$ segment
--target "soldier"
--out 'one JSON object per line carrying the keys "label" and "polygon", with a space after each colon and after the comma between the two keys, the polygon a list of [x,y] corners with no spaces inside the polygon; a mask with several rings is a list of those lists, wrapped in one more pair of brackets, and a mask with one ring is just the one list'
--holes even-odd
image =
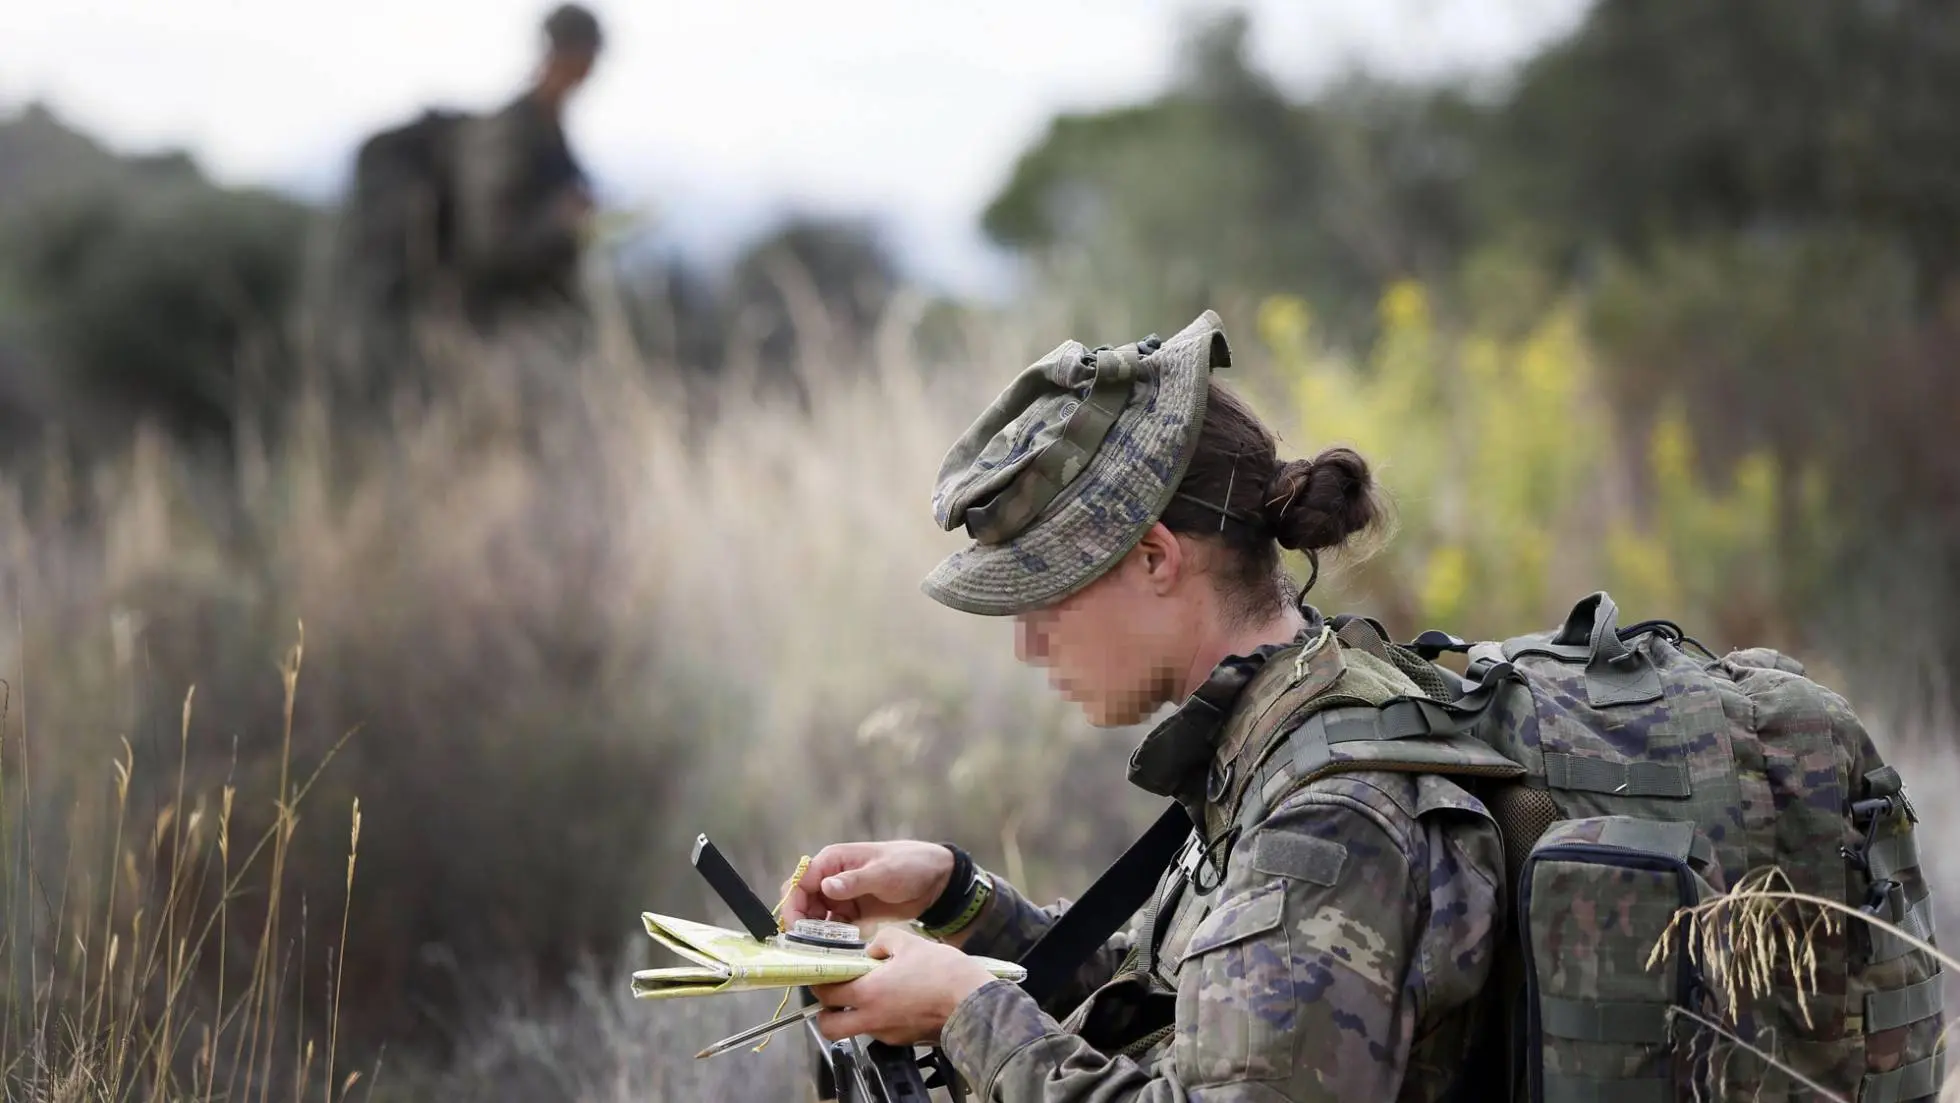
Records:
{"label": "soldier", "polygon": [[479,325],[489,326],[514,313],[578,303],[578,269],[584,233],[593,205],[585,173],[570,150],[562,124],[564,107],[590,74],[602,45],[600,26],[592,12],[576,4],[564,4],[550,13],[543,25],[547,48],[533,85],[495,115],[462,126],[456,155],[456,222],[458,265],[466,309]]}
{"label": "soldier", "polygon": [[1280,548],[1316,553],[1344,547],[1379,524],[1381,503],[1364,459],[1346,448],[1281,463],[1270,431],[1210,374],[1230,358],[1217,316],[1209,311],[1170,340],[1094,351],[1070,341],[1018,376],[947,454],[933,498],[944,528],[963,525],[976,542],[944,560],[923,583],[927,595],[963,612],[1014,617],[1018,658],[1047,668],[1051,684],[1103,728],[1139,723],[1164,705],[1178,705],[1136,748],[1129,780],[1185,806],[1198,840],[1161,880],[1157,897],[1047,1004],[974,966],[965,953],[1018,959],[1067,906],[1039,908],[955,847],[908,840],[826,846],[787,893],[784,915],[884,924],[870,950],[887,963],[858,981],[819,988],[821,1033],[901,1043],[936,1041],[980,1098],[1012,1103],[1137,1100],[1435,1101],[1449,1093],[1472,1048],[1477,1002],[1502,930],[1505,871],[1498,830],[1479,800],[1443,776],[1366,770],[1300,778],[1273,771],[1328,740],[1329,728],[1265,720],[1318,700],[1377,703],[1419,691],[1390,664],[1341,643],[1281,570]]}

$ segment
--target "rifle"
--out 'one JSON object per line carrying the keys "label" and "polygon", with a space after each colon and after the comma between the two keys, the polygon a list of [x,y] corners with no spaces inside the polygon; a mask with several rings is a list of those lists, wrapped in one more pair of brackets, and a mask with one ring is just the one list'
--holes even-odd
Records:
{"label": "rifle", "polygon": [[[944,1086],[954,1101],[966,1099],[966,1088],[942,1050],[933,1045],[921,1056],[917,1048],[851,1038],[829,1043],[817,1031],[814,1021],[806,1017],[802,1022],[817,1046],[818,1060],[814,1071],[819,1099],[850,1103],[928,1103],[931,1089]],[[772,912],[705,835],[698,836],[690,862],[753,938],[766,942],[779,932]],[[819,1002],[809,987],[800,988],[802,1004],[806,1009]]]}

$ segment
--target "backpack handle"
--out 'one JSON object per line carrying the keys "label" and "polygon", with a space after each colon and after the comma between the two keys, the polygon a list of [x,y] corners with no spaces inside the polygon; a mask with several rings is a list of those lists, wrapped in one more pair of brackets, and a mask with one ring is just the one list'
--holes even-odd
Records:
{"label": "backpack handle", "polygon": [[1597,707],[1622,704],[1639,704],[1661,699],[1664,694],[1658,672],[1649,656],[1629,646],[1619,633],[1617,606],[1605,591],[1598,591],[1581,600],[1573,609],[1562,629],[1551,640],[1552,646],[1587,649],[1586,686],[1590,705]]}
{"label": "backpack handle", "polygon": [[1622,663],[1632,651],[1618,633],[1618,606],[1605,591],[1598,591],[1581,600],[1573,609],[1564,625],[1552,641],[1556,645],[1589,647],[1591,662],[1603,662],[1610,665]]}

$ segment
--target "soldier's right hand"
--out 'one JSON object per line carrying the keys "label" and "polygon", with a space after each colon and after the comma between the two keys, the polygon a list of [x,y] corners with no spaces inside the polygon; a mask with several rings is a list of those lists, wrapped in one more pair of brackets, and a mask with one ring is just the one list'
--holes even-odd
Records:
{"label": "soldier's right hand", "polygon": [[785,926],[801,918],[834,919],[855,924],[880,921],[905,921],[916,919],[942,892],[954,868],[952,851],[935,843],[908,841],[835,843],[816,853],[800,881],[784,883],[785,902],[781,919]]}

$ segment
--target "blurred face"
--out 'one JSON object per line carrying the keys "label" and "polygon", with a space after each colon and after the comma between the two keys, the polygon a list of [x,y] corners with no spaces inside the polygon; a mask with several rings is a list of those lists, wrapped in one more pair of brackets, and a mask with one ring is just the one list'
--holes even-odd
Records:
{"label": "blurred face", "polygon": [[1016,616],[1016,653],[1020,661],[1048,669],[1049,682],[1067,699],[1079,705],[1091,723],[1104,728],[1137,723],[1180,694],[1180,683],[1190,663],[1198,608],[1192,599],[1187,548],[1160,523],[1116,566],[1080,591],[1052,605]]}
{"label": "blurred face", "polygon": [[575,50],[551,51],[547,56],[539,84],[541,89],[547,96],[561,101],[569,96],[586,81],[592,70],[596,59],[593,53]]}

